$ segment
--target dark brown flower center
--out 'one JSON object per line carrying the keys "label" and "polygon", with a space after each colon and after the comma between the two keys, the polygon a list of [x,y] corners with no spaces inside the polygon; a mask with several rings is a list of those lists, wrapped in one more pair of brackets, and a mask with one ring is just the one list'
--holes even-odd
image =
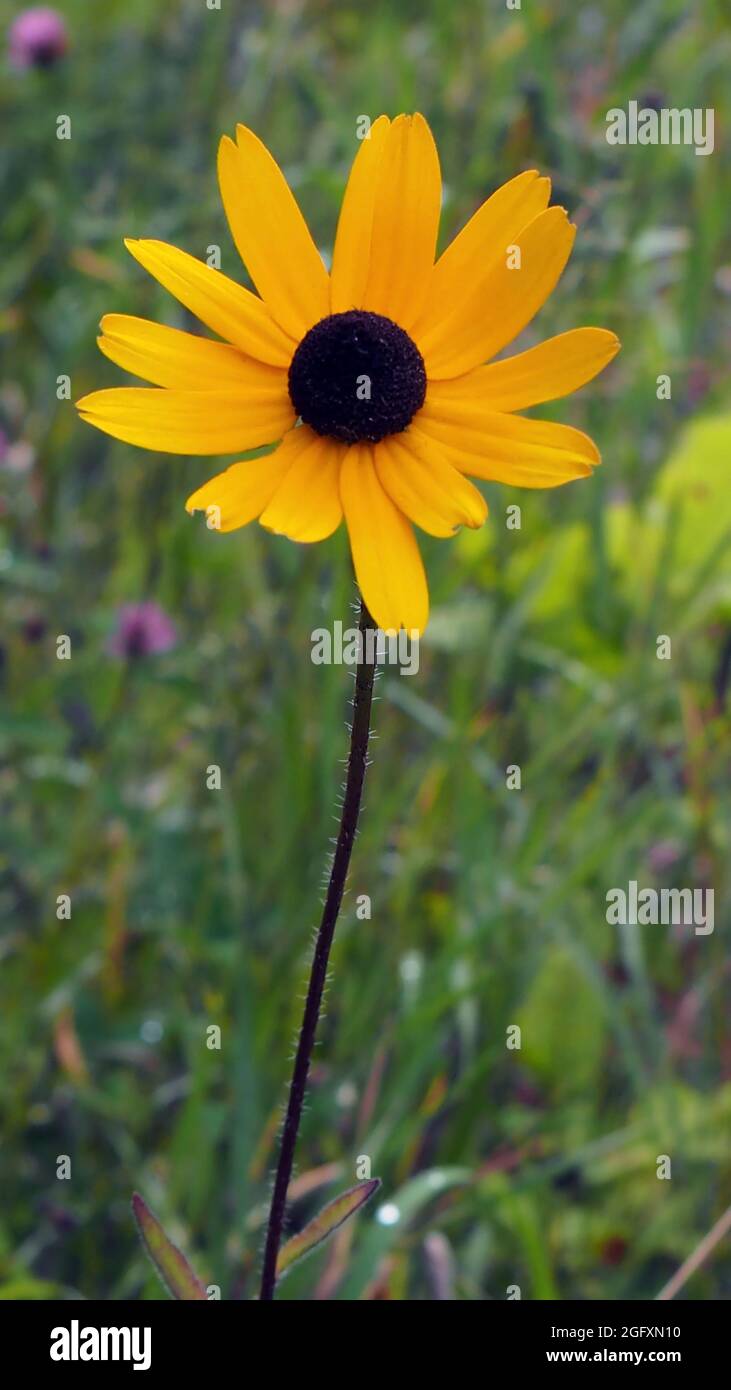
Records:
{"label": "dark brown flower center", "polygon": [[388,317],[366,311],[354,310],[322,318],[303,338],[293,356],[289,371],[289,392],[294,407],[301,419],[318,433],[352,444],[361,441],[376,442],[405,428],[423,404],[426,390],[426,372],[421,354],[409,335]]}

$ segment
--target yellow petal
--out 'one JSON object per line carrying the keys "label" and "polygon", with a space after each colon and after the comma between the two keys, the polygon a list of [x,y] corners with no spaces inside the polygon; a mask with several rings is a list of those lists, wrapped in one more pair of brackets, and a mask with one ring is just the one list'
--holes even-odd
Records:
{"label": "yellow petal", "polygon": [[340,482],[341,499],[348,529],[356,577],[366,604],[376,623],[385,631],[396,631],[402,626],[409,632],[423,632],[428,620],[428,590],[423,564],[411,525],[385,492],[378,478],[374,463],[372,446],[358,443],[347,450],[341,467]]}
{"label": "yellow petal", "polygon": [[342,519],[339,485],[340,466],[347,446],[333,439],[321,437],[306,426],[299,426],[288,438],[297,440],[293,464],[280,484],[260,519],[261,525],[274,533],[285,535],[295,542],[310,542],[324,540],[336,530]]}
{"label": "yellow petal", "polygon": [[471,294],[444,310],[438,326],[417,338],[430,378],[454,377],[464,374],[496,354],[528,324],[553,290],[568,260],[576,230],[561,207],[551,207],[539,215],[514,237],[509,249],[502,248],[497,260],[493,260],[473,284]]}
{"label": "yellow petal", "polygon": [[621,345],[615,334],[603,329],[587,327],[571,330],[549,339],[517,355],[477,368],[464,376],[431,383],[429,393],[432,400],[452,401],[481,399],[492,410],[510,412],[564,396],[578,389],[599,374],[615,356]]}
{"label": "yellow petal", "polygon": [[298,341],[313,324],[329,313],[329,277],[295,199],[276,161],[255,134],[240,124],[237,128],[237,144],[224,135],[219,145],[218,174],[222,198],[234,241],[257,289],[277,322],[288,335]]}
{"label": "yellow petal", "polygon": [[487,515],[487,506],[479,491],[449,463],[445,461],[439,448],[408,430],[401,434],[388,437],[374,447],[375,466],[379,479],[388,495],[400,510],[427,533],[442,537],[451,536],[462,524],[474,528],[481,526]]}
{"label": "yellow petal", "polygon": [[479,399],[463,400],[444,399],[430,384],[425,403],[416,420],[416,424],[441,428],[442,436],[448,439],[450,429],[456,435],[463,431],[478,431],[495,447],[500,442],[507,456],[517,443],[524,449],[530,446],[556,448],[595,464],[600,462],[599,451],[591,438],[581,431],[568,425],[494,411],[488,402]]}
{"label": "yellow petal", "polygon": [[240,528],[260,516],[292,464],[291,454],[286,445],[287,435],[281,446],[269,456],[237,462],[195,491],[186,501],[186,510],[191,513],[197,510],[205,510],[209,529],[227,532]]}
{"label": "yellow petal", "polygon": [[386,315],[408,330],[417,318],[423,305],[434,260],[441,204],[441,180],[437,150],[427,122],[419,113],[412,116],[399,115],[384,134],[374,205],[368,280],[363,299],[364,309]]}
{"label": "yellow petal", "polygon": [[529,488],[553,487],[580,477],[590,476],[593,465],[600,463],[600,455],[593,441],[581,431],[565,425],[486,411],[464,413],[459,421],[432,414],[423,409],[418,418],[418,424],[411,427],[441,446],[450,462],[458,469],[481,479]]}
{"label": "yellow petal", "polygon": [[230,392],[164,390],[156,388],[115,388],[91,393],[77,402],[77,409],[86,422],[122,441],[159,452],[182,454],[222,454],[259,447],[280,438],[294,423],[294,413],[285,390],[279,387],[252,388],[245,396]]}
{"label": "yellow petal", "polygon": [[120,314],[106,314],[101,321],[102,336],[97,339],[101,351],[122,369],[161,387],[197,390],[248,390],[258,385],[287,388],[285,371],[246,356],[232,346],[136,317]]}
{"label": "yellow petal", "polygon": [[[414,331],[420,343],[435,344],[441,340],[440,330],[446,315],[468,305],[476,293],[481,293],[482,282],[493,264],[504,257],[506,247],[514,242],[519,232],[546,208],[550,194],[550,179],[539,176],[536,170],[528,170],[518,175],[497,189],[479,208],[438,259],[429,278],[427,299]],[[486,317],[491,314],[491,305],[483,303],[481,307]]]}
{"label": "yellow petal", "polygon": [[373,123],[367,136],[363,138],[351,169],[340,212],[334,248],[331,275],[331,312],[336,313],[361,308],[369,273],[374,207],[380,167],[390,123],[386,116],[381,116]]}
{"label": "yellow petal", "polygon": [[296,345],[275,322],[264,302],[245,288],[211,267],[182,251],[159,241],[126,239],[124,244],[137,261],[204,324],[246,353],[266,363],[281,367],[288,367]]}

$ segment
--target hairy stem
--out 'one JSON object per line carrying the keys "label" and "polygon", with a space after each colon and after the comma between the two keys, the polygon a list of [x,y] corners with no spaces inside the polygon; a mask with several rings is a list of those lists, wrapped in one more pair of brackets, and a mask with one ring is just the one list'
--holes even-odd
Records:
{"label": "hairy stem", "polygon": [[375,666],[374,640],[367,635],[377,627],[361,600],[359,658],[356,672],[350,745],[344,797],[339,828],[326,897],[315,945],[302,1023],[295,1058],[270,1209],[263,1265],[260,1299],[268,1302],[274,1298],[277,1259],[282,1236],[286,1205],[311,1058],[316,1036],[331,947],[343,896],[360,810],[367,760]]}

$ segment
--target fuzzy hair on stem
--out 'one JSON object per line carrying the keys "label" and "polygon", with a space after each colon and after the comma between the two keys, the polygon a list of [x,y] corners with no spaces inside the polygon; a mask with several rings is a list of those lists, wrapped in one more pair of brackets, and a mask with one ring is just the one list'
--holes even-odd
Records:
{"label": "fuzzy hair on stem", "polygon": [[316,1037],[334,933],[343,898],[357,828],[368,756],[371,710],[376,667],[375,644],[367,638],[377,627],[365,604],[361,601],[359,625],[360,638],[345,789],[339,828],[322,915],[316,938],[301,1028],[296,1051],[270,1207],[262,1270],[260,1301],[273,1301],[275,1292],[277,1261],[284,1225],[287,1195],[291,1178],[311,1059]]}

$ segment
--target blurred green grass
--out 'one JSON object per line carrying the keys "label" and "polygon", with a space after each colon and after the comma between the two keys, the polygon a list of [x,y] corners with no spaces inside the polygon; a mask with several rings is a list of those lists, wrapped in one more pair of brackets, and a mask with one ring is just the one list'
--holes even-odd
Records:
{"label": "blurred green grass", "polygon": [[[333,1250],[291,1273],[281,1296],[430,1298],[426,1234],[439,1229],[453,1248],[459,1299],[501,1298],[516,1283],[525,1297],[651,1298],[731,1200],[728,894],[729,819],[727,689],[731,664],[728,467],[729,243],[728,79],[731,27],[727,3],[530,4],[521,13],[477,3],[223,5],[67,2],[72,52],[50,73],[3,73],[0,112],[4,129],[0,421],[14,449],[1,467],[0,902],[2,917],[0,1293],[6,1296],[162,1297],[135,1240],[128,1199],[138,1187],[224,1297],[251,1296],[276,1130],[344,754],[348,672],[310,663],[310,631],[349,614],[354,592],[344,538],[300,548],[253,528],[222,538],[184,515],[183,500],[216,462],[149,456],[93,433],[56,394],[56,377],[70,375],[73,397],[123,378],[95,349],[98,317],[114,309],[185,326],[187,317],[124,253],[122,236],[161,236],[200,256],[219,243],[226,273],[242,276],[216,193],[217,138],[241,119],[255,128],[284,165],[323,251],[329,251],[359,114],[423,109],[439,143],[446,188],[443,241],[502,179],[536,164],[580,227],[570,267],[524,342],[590,322],[618,331],[624,350],[606,374],[577,397],[539,412],[591,430],[605,459],[592,481],[541,496],[488,486],[489,525],[450,544],[424,539],[434,610],[417,678],[381,677],[373,764],[299,1154],[300,1175],[322,1168],[322,1184],[293,1205],[296,1224],[353,1177],[356,1156],[366,1154],[403,1219],[388,1227],[367,1210]],[[605,924],[605,892],[631,880],[715,888],[716,932],[706,939],[659,927],[624,932]],[[715,108],[717,149],[709,159],[675,147],[611,149],[604,140],[604,111],[632,99]],[[155,598],[180,633],[176,649],[122,670],[105,649],[119,603]],[[731,1259],[721,1251],[688,1287],[688,1297],[728,1296]],[[72,140],[55,140],[56,114],[72,115]],[[673,636],[672,661],[655,659],[657,634]],[[55,660],[56,634],[72,636],[72,660]],[[523,1051],[506,1051],[506,1027],[522,1026]],[[673,1181],[656,1180],[656,1157],[672,1155]],[[72,895],[72,920],[56,920],[57,894]],[[372,896],[372,920],[355,918],[357,894]],[[221,765],[222,791],[206,790],[205,768]],[[505,767],[521,765],[522,790],[506,790]],[[505,507],[521,504],[522,529],[505,528]],[[72,1157],[71,1182],[56,1180],[57,1155]],[[659,374],[672,375],[672,400],[656,399]],[[222,1027],[221,1052],[205,1048],[209,1024]],[[0,3],[2,31],[19,7]]]}

